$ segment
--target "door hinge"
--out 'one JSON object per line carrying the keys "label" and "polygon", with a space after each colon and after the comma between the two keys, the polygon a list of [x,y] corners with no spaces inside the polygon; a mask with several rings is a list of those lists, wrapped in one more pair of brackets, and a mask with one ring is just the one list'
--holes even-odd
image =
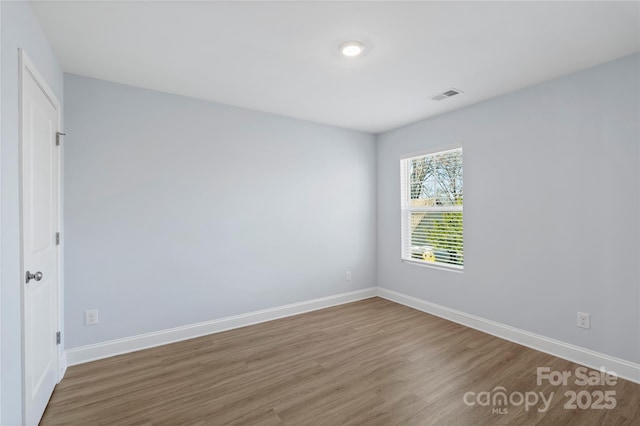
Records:
{"label": "door hinge", "polygon": [[66,135],[66,133],[60,132],[56,132],[56,146],[60,146],[60,137]]}
{"label": "door hinge", "polygon": [[56,243],[56,245],[60,245],[60,232],[57,232],[55,237]]}
{"label": "door hinge", "polygon": [[57,332],[56,333],[56,344],[59,345],[61,344],[61,332],[59,331]]}

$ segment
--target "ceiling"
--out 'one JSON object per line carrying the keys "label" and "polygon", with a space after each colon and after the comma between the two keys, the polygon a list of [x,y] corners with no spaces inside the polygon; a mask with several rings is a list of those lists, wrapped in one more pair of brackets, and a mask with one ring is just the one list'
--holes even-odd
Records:
{"label": "ceiling", "polygon": [[[364,2],[305,2],[136,1],[132,2],[48,1],[31,3],[62,66],[66,72],[343,127],[377,133],[458,108],[639,51],[640,47],[640,2]],[[356,58],[342,57],[337,48],[344,40],[362,40],[366,53]],[[430,96],[454,87],[465,92],[440,102],[432,101]]]}

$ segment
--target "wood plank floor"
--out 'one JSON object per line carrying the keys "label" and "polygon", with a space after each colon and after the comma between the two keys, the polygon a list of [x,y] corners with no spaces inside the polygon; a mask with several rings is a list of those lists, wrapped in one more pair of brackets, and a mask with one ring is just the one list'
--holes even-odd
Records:
{"label": "wood plank floor", "polygon": [[[43,418],[41,425],[465,425],[640,425],[640,386],[620,379],[615,386],[578,386],[573,375],[578,365],[379,298],[362,301],[71,367],[55,391]],[[578,392],[615,391],[615,409],[564,409],[569,399],[564,393],[571,390]],[[567,386],[552,386],[546,380],[540,387],[536,383],[536,368],[546,366],[552,370],[573,372]],[[478,397],[484,403],[485,392],[491,392],[500,385],[514,400],[508,405],[477,405]],[[542,392],[551,405],[543,412],[543,401],[526,409],[514,392]],[[493,412],[493,408],[507,410],[506,415]],[[464,395],[475,406],[464,404]]]}

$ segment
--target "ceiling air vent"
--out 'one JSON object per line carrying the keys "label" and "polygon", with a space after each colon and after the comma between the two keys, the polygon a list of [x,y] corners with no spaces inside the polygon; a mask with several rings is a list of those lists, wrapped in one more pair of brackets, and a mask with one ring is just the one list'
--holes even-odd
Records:
{"label": "ceiling air vent", "polygon": [[449,98],[456,95],[464,92],[458,89],[452,88],[451,88],[446,91],[432,96],[431,95],[431,100],[438,101]]}

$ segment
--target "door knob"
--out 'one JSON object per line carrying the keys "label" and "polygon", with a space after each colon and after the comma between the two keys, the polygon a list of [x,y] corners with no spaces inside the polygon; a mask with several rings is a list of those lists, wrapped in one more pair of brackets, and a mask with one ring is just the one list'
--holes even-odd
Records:
{"label": "door knob", "polygon": [[34,274],[29,271],[27,271],[26,274],[26,283],[28,284],[32,279],[36,281],[40,281],[43,277],[43,276],[42,272],[39,271]]}

